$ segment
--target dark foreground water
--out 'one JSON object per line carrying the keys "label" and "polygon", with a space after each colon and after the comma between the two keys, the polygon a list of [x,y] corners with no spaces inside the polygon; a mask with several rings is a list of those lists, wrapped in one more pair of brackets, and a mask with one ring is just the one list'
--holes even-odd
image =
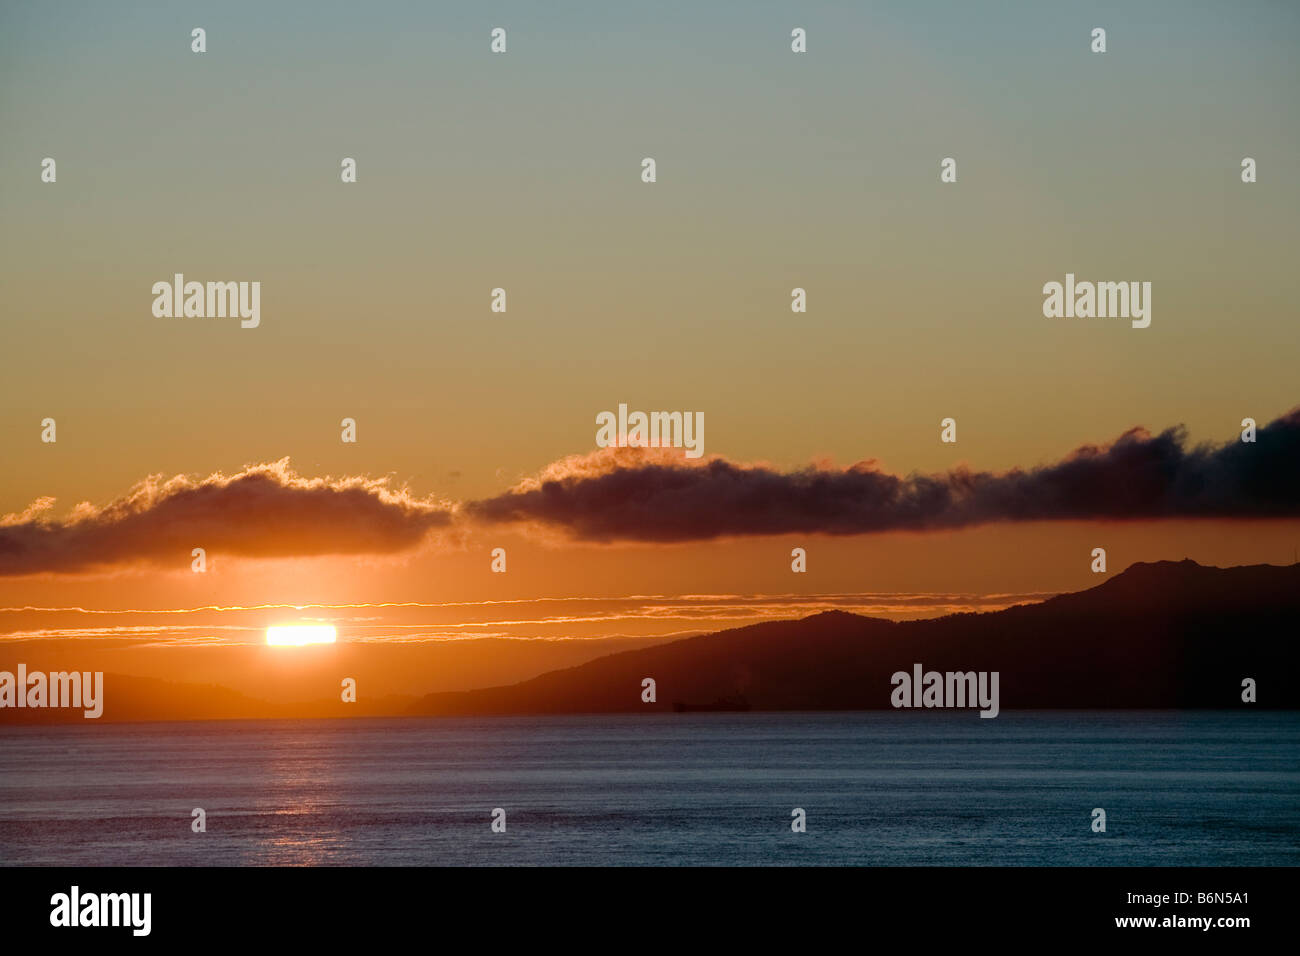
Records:
{"label": "dark foreground water", "polygon": [[[993,721],[965,713],[718,714],[581,717],[180,723],[0,729],[0,863],[89,865],[398,864],[1300,865],[1300,713],[1004,713]],[[191,832],[191,810],[206,809],[207,833]],[[807,812],[807,833],[791,832],[791,810]],[[1107,812],[1106,833],[1089,828],[1094,806]],[[490,832],[491,813],[506,810],[506,833]]]}

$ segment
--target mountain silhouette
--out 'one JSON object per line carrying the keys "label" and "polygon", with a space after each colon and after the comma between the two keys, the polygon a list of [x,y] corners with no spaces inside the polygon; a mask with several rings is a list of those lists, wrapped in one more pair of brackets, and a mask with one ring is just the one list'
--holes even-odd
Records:
{"label": "mountain silhouette", "polygon": [[[509,686],[427,695],[410,708],[413,714],[502,714],[672,711],[674,703],[743,698],[754,710],[847,710],[891,708],[891,674],[922,664],[925,671],[999,671],[1001,708],[1300,708],[1300,690],[1292,679],[1300,659],[1300,565],[1216,568],[1186,560],[1136,564],[1097,587],[995,612],[954,614],[936,619],[894,622],[834,610],[799,620],[762,623],[612,655]],[[1257,683],[1258,703],[1242,703],[1242,681],[1249,677]],[[656,702],[642,702],[642,679],[656,680]]]}
{"label": "mountain silhouette", "polygon": [[[1234,708],[1300,709],[1300,688],[1290,679],[1300,663],[1300,565],[1216,568],[1185,561],[1136,564],[1094,588],[1004,610],[897,622],[832,610],[798,620],[768,622],[616,653],[510,685],[413,697],[360,695],[355,704],[334,697],[302,702],[261,700],[224,687],[105,673],[103,718],[86,721],[76,708],[3,709],[0,725],[220,719],[314,718],[374,716],[671,712],[678,702],[695,708],[743,702],[750,710],[850,710],[891,708],[892,675],[920,663],[925,671],[998,671],[1000,709]],[[1243,678],[1256,680],[1258,701],[1248,705],[1241,700]],[[642,702],[642,680],[655,679],[657,701]]]}

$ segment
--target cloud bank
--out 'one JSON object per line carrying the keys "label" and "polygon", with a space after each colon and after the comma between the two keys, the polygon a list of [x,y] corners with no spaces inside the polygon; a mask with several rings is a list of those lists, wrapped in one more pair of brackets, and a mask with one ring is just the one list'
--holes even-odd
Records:
{"label": "cloud bank", "polygon": [[48,517],[54,499],[41,498],[25,511],[0,520],[0,575],[81,571],[104,566],[144,562],[188,568],[192,548],[202,547],[210,554],[275,557],[398,552],[417,545],[430,530],[450,523],[451,506],[413,497],[407,490],[390,488],[387,480],[360,477],[306,478],[295,474],[286,459],[273,463],[253,465],[234,475],[214,474],[205,478],[151,476],[137,484],[125,495],[99,508],[83,502],[63,521]]}
{"label": "cloud bank", "polygon": [[938,474],[893,475],[868,460],[843,469],[811,467],[789,472],[713,458],[698,464],[670,461],[596,455],[567,460],[502,495],[465,505],[465,514],[486,524],[528,522],[563,530],[576,539],[588,541],[680,542],[729,536],[804,533],[851,535],[897,530],[954,529],[999,522],[1077,519],[1255,518],[1300,516],[1300,407],[1259,430],[1255,444],[1234,440],[1219,446],[1188,447],[1184,428],[1171,428],[1155,436],[1135,427],[1107,446],[1084,445],[1058,463],[994,474],[961,468]]}
{"label": "cloud bank", "polygon": [[274,557],[396,553],[417,547],[431,531],[457,523],[491,526],[514,524],[579,541],[664,543],[792,533],[855,535],[898,530],[948,530],[1002,522],[1078,520],[1242,519],[1300,517],[1300,414],[1300,407],[1258,430],[1257,441],[1191,447],[1181,426],[1154,435],[1135,427],[1108,445],[1085,445],[1056,463],[997,474],[961,468],[934,474],[891,475],[869,460],[843,468],[812,466],[787,472],[717,457],[692,461],[674,449],[613,448],[559,460],[503,494],[459,504],[415,496],[379,477],[305,478],[294,473],[287,460],[247,467],[236,475],[150,477],[102,508],[83,503],[61,521],[49,516],[55,502],[48,497],[0,520],[0,576],[48,572],[67,573],[143,562],[185,568],[194,546],[213,554]]}

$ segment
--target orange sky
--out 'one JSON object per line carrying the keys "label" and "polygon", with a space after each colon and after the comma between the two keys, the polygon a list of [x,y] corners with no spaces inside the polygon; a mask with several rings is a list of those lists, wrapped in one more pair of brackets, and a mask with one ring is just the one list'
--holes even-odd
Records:
{"label": "orange sky", "polygon": [[[1106,547],[1111,575],[1137,561],[1190,557],[1205,564],[1291,563],[1300,537],[1293,424],[1252,446],[1238,442],[1243,417],[1266,427],[1297,407],[1300,185],[1288,167],[1300,150],[1293,7],[1256,9],[1247,30],[1233,8],[1115,10],[1112,53],[1092,57],[1070,12],[1034,3],[1008,18],[951,2],[938,14],[913,6],[809,9],[810,53],[790,55],[788,11],[663,8],[516,9],[509,56],[487,55],[476,12],[337,8],[302,22],[231,8],[212,21],[213,53],[193,56],[170,20],[90,7],[67,19],[36,5],[0,13],[0,307],[0,667],[51,660],[269,692],[291,671],[294,695],[308,700],[344,658],[377,694],[512,681],[600,650],[591,638],[653,640],[838,606],[896,618],[986,608],[1092,586],[1091,549]],[[614,467],[550,495],[536,479],[616,460],[595,452],[595,415],[620,404],[704,414],[706,459],[693,469]],[[1041,288],[1065,276],[1153,283],[1152,325],[1044,318]],[[154,316],[150,288],[180,271],[196,281],[261,281],[261,323]],[[265,626],[303,619],[334,621],[340,645],[272,655],[256,645]],[[441,644],[470,638],[549,639],[526,647],[478,643],[451,655]],[[1072,471],[1081,446],[1100,448],[1097,474]],[[1137,426],[1136,465],[1111,444]],[[1240,182],[1241,157],[1259,159],[1259,181]],[[358,182],[340,182],[341,157],[357,158]],[[940,184],[939,161],[954,156],[959,180]],[[191,573],[191,547],[208,548],[207,572]],[[792,548],[808,549],[808,573],[791,573]],[[644,156],[658,159],[658,182],[639,181]],[[957,443],[939,441],[941,419],[957,419]],[[58,159],[57,183],[39,179],[44,156]],[[808,312],[790,311],[792,288],[807,290]],[[344,417],[357,420],[357,443],[339,440]],[[507,549],[507,573],[490,572],[495,547]],[[508,290],[507,312],[489,310],[496,287]],[[57,442],[41,441],[44,419],[57,420]]]}
{"label": "orange sky", "polygon": [[[663,639],[837,607],[898,619],[965,610],[987,610],[1092,586],[1104,578],[1089,571],[1091,548],[1106,546],[1112,574],[1135,561],[1190,557],[1203,563],[1289,563],[1300,536],[1300,520],[1266,522],[1065,522],[989,527],[954,533],[894,533],[870,537],[784,536],[683,545],[541,545],[520,534],[474,535],[454,549],[425,548],[400,557],[257,560],[215,557],[206,573],[138,568],[91,575],[0,577],[0,667],[94,669],[229,686],[258,697],[309,699],[330,696],[342,665],[372,693],[419,693],[508,682],[652,639]],[[267,625],[326,620],[338,627],[340,644],[333,648],[279,649],[262,646]],[[504,575],[490,572],[490,546],[506,547],[509,567]],[[808,549],[808,573],[791,573],[789,551],[798,545]]]}

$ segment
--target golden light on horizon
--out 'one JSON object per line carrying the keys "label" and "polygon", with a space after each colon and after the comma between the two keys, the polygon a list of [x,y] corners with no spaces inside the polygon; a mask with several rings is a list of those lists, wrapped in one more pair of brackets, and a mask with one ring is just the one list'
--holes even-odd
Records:
{"label": "golden light on horizon", "polygon": [[336,642],[336,628],[329,625],[285,625],[267,627],[266,644],[273,646],[302,646],[310,644],[330,644]]}

